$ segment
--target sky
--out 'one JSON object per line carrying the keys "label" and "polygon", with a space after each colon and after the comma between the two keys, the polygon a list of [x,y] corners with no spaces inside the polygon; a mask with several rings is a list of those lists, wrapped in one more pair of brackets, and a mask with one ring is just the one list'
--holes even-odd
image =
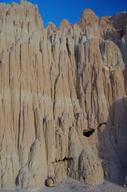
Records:
{"label": "sky", "polygon": [[[87,8],[91,8],[96,14],[96,15],[100,17],[103,16],[108,16],[113,15],[121,11],[127,11],[127,0],[28,0],[31,2],[38,5],[40,14],[41,14],[43,20],[44,26],[45,26],[51,21],[57,25],[55,26],[59,27],[60,24],[62,20],[62,19],[66,19],[71,23],[73,24],[77,22],[79,19],[83,10]],[[13,0],[4,0],[0,0],[0,2],[11,3],[12,1]],[[13,1],[17,2],[20,2],[20,0],[14,0]]]}

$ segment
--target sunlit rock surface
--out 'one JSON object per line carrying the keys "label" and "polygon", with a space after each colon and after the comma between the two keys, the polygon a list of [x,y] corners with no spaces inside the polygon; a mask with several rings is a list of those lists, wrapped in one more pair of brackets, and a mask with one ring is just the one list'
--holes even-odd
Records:
{"label": "sunlit rock surface", "polygon": [[[1,187],[13,187],[17,186],[25,188],[45,186],[45,180],[49,177],[55,178],[55,182],[58,183],[68,176],[88,184],[102,184],[105,179],[115,183],[123,185],[127,174],[127,98],[126,94],[127,88],[127,13],[121,13],[111,17],[98,18],[90,9],[84,11],[77,24],[71,25],[67,20],[63,20],[59,29],[51,22],[45,30],[37,7],[27,2],[23,2],[19,4],[14,3],[10,5],[0,4],[0,179],[0,183]],[[83,130],[90,128],[95,129],[94,133],[88,137],[83,136]]]}

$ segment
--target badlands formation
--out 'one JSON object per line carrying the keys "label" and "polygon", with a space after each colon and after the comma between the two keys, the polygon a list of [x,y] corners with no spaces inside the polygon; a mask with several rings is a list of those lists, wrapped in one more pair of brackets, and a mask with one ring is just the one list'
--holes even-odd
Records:
{"label": "badlands formation", "polygon": [[33,5],[28,2],[23,2],[19,4],[0,4],[0,188],[11,188],[17,186],[23,188],[33,188],[45,186],[46,180],[50,178],[55,186],[64,179],[68,177],[82,182],[87,185],[102,185],[105,180],[123,186],[125,182],[127,174],[127,12],[122,12],[111,17],[106,17],[98,18],[92,11],[88,9],[83,12],[77,24],[71,25],[67,20],[63,20],[58,29],[52,22],[45,29],[36,5]]}

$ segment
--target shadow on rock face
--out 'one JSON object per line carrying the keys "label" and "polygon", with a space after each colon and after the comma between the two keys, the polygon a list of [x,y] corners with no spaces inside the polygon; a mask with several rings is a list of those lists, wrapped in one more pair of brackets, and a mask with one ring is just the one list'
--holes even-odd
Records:
{"label": "shadow on rock face", "polygon": [[105,178],[110,181],[117,184],[123,185],[124,183],[125,178],[127,175],[127,99],[126,97],[118,100],[114,102],[109,111],[109,115],[107,121],[107,125],[103,125],[98,131],[99,143],[99,155],[102,160],[102,164],[104,169]]}

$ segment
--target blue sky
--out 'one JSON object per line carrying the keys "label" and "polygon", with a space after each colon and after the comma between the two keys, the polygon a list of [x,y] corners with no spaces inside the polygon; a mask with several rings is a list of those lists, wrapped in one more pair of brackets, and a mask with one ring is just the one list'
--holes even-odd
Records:
{"label": "blue sky", "polygon": [[[98,16],[112,15],[120,11],[127,11],[127,0],[28,0],[33,3],[38,4],[39,9],[41,16],[42,16],[44,25],[46,26],[48,22],[53,21],[58,27],[62,19],[66,18],[67,19],[72,23],[76,23],[79,19],[82,12],[85,8],[91,8],[96,14]],[[0,2],[10,3],[13,0],[0,0]],[[15,2],[20,2],[19,0],[15,0]]]}

